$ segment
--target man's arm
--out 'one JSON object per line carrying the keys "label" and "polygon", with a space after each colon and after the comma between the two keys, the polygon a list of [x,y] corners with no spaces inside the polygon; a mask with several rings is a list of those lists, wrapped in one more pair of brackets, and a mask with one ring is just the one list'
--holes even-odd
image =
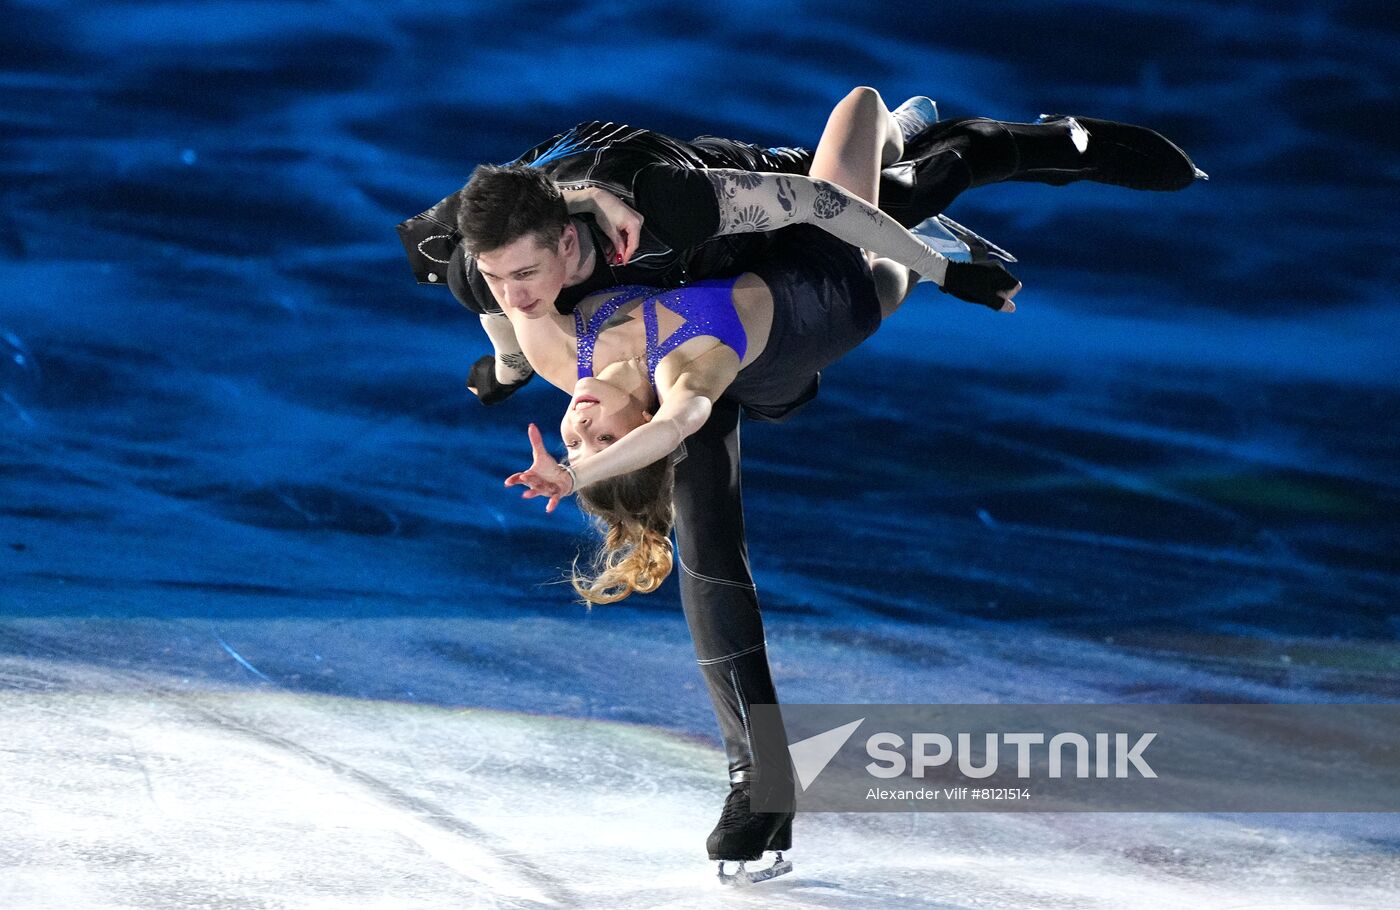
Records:
{"label": "man's arm", "polygon": [[479,318],[496,354],[483,356],[473,366],[468,381],[469,388],[486,405],[496,404],[512,394],[529,381],[535,372],[522,351],[512,325],[504,314],[481,313]]}
{"label": "man's arm", "polygon": [[479,319],[492,344],[494,351],[494,373],[497,380],[504,384],[518,384],[528,380],[534,371],[523,352],[510,320],[503,314],[482,314]]}

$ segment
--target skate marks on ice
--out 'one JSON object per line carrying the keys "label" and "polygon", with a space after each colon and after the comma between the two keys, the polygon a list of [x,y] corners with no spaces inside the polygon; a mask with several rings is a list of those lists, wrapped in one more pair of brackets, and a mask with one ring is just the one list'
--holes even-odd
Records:
{"label": "skate marks on ice", "polygon": [[[532,907],[569,905],[573,897],[526,857],[500,845],[465,814],[436,804],[430,791],[399,784],[417,779],[415,758],[388,739],[389,760],[377,761],[374,745],[352,742],[360,729],[372,738],[380,727],[372,715],[349,718],[312,706],[332,722],[318,726],[298,721],[306,709],[269,698],[259,711],[242,711],[261,697],[236,693],[181,693],[157,680],[118,694],[72,683],[98,675],[77,663],[14,668],[15,660],[0,661],[0,729],[7,731],[0,755],[3,828],[27,833],[0,848],[0,905],[22,907],[319,907],[333,894],[336,906],[370,906],[390,892],[397,907],[433,907],[450,898],[456,907],[478,905]],[[354,761],[343,760],[345,742]]]}
{"label": "skate marks on ice", "polygon": [[252,908],[641,907],[1119,907],[1126,892],[1137,907],[1384,907],[1400,887],[1397,856],[1353,838],[1295,834],[1199,815],[806,815],[797,821],[793,874],[739,891],[717,885],[702,845],[722,799],[722,758],[716,749],[650,727],[280,692],[189,693],[151,675],[145,690],[108,694],[89,667],[33,656],[0,662],[0,828],[0,905],[30,909],[200,906]]}

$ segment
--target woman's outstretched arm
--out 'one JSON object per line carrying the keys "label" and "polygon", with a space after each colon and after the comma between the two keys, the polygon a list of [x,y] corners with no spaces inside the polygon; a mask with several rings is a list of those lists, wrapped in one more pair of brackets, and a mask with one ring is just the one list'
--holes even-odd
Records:
{"label": "woman's outstretched arm", "polygon": [[710,169],[704,172],[711,182],[719,208],[718,235],[773,230],[802,223],[815,225],[844,241],[894,261],[935,282],[942,290],[966,300],[998,308],[1020,284],[997,263],[951,263],[881,210],[831,182],[794,175],[758,173],[724,169]]}
{"label": "woman's outstretched arm", "polygon": [[686,437],[699,430],[709,418],[713,400],[707,395],[695,393],[686,388],[684,376],[652,420],[635,428],[600,452],[566,467],[547,453],[539,430],[533,422],[528,429],[533,457],[531,468],[511,475],[505,480],[505,486],[524,485],[528,487],[521,498],[549,497],[546,511],[553,512],[559,500],[584,487],[637,470],[670,455]]}

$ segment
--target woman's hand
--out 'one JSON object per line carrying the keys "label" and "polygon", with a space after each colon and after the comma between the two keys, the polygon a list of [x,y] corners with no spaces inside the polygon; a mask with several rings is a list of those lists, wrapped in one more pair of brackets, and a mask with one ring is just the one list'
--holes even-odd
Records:
{"label": "woman's hand", "polygon": [[510,475],[504,482],[504,486],[523,485],[529,487],[521,496],[526,499],[542,496],[549,496],[546,513],[554,511],[560,500],[573,492],[573,479],[569,472],[564,468],[546,451],[541,434],[537,426],[531,423],[527,429],[532,448],[533,463],[527,470]]}
{"label": "woman's hand", "polygon": [[998,262],[993,261],[972,263],[953,261],[948,263],[944,281],[940,286],[940,290],[966,301],[980,304],[1001,312],[1014,312],[1016,308],[1012,298],[1022,289],[1022,284]]}
{"label": "woman's hand", "polygon": [[594,212],[596,222],[606,235],[613,246],[614,254],[610,264],[625,265],[638,248],[643,216],[619,198],[606,190],[594,188]]}

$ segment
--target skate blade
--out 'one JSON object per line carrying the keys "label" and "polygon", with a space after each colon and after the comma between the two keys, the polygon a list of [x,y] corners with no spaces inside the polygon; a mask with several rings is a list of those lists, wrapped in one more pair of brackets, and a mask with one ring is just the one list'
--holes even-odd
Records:
{"label": "skate blade", "polygon": [[939,223],[968,247],[974,261],[984,261],[989,258],[994,257],[1009,263],[1018,263],[1015,256],[943,214],[939,214],[936,218]]}
{"label": "skate blade", "polygon": [[772,866],[762,870],[750,872],[745,869],[745,863],[740,861],[736,872],[727,875],[724,870],[724,861],[720,861],[718,877],[722,884],[733,886],[745,886],[772,879],[792,871],[793,867],[792,862],[781,858],[780,853]]}

